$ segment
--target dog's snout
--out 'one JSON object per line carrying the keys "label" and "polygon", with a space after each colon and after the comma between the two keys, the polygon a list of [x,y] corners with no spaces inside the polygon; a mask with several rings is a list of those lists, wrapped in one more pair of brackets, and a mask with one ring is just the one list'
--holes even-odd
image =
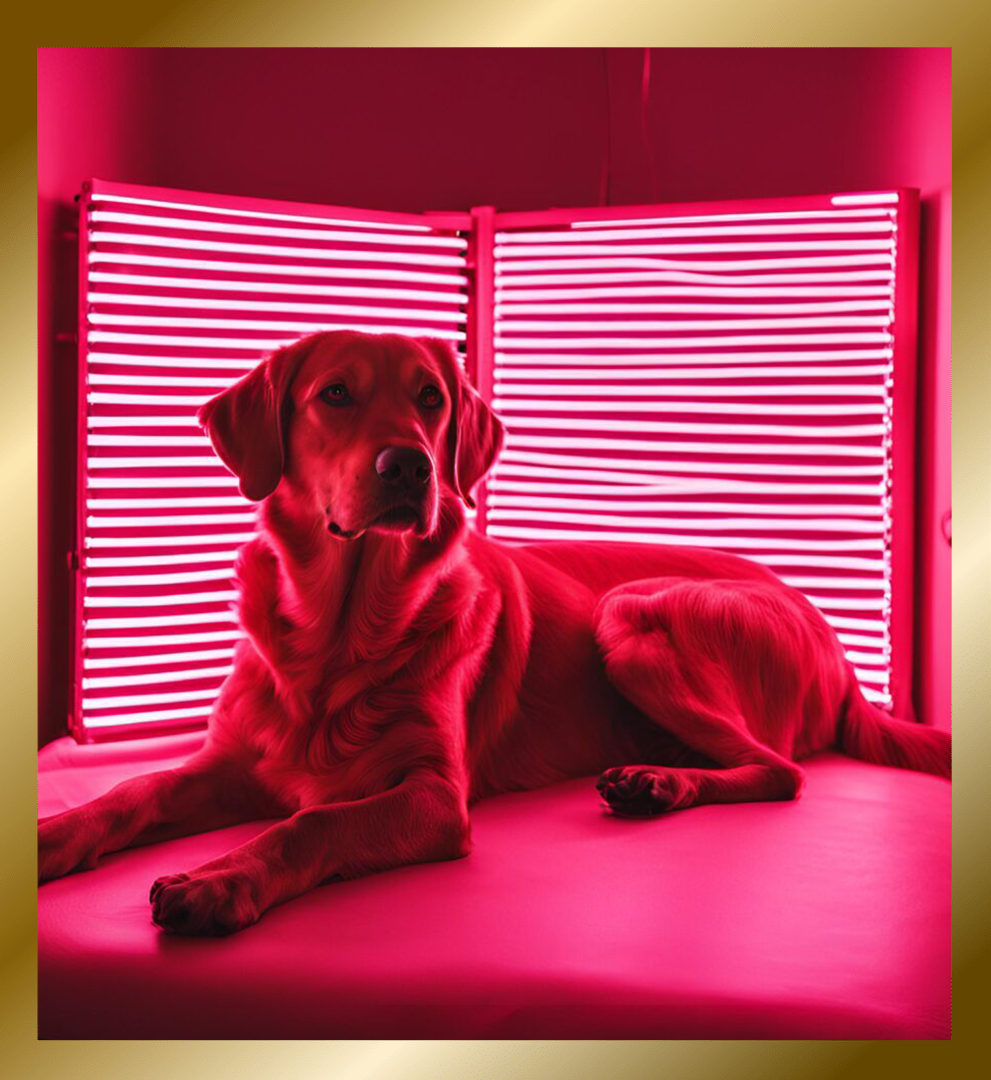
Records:
{"label": "dog's snout", "polygon": [[392,446],[381,451],[376,458],[375,467],[380,478],[388,485],[405,487],[414,490],[423,489],[429,482],[432,471],[430,459],[423,451],[414,447]]}

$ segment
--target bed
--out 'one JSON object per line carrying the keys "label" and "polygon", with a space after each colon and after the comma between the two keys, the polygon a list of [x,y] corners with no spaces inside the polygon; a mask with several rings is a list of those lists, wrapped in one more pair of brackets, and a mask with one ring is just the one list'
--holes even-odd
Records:
{"label": "bed", "polygon": [[[936,778],[824,755],[807,762],[807,789],[796,803],[707,806],[648,820],[617,819],[600,808],[591,778],[483,801],[473,811],[474,853],[462,861],[411,867],[351,882],[332,884],[269,912],[257,925],[228,939],[184,939],[163,935],[149,919],[148,890],[156,876],[191,868],[249,839],[266,825],[253,823],[119,853],[105,858],[98,869],[48,883],[39,892],[39,1033],[41,1038],[702,1038],[945,1039],[950,1037],[950,783]],[[39,752],[39,814],[50,814],[80,804],[134,774],[177,765],[199,746],[202,734],[93,745],[60,738]]]}

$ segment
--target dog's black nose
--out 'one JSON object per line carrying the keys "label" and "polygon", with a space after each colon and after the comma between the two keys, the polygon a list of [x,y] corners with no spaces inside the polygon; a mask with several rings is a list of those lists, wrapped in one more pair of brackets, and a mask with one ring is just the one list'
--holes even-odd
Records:
{"label": "dog's black nose", "polygon": [[377,473],[384,482],[390,485],[407,487],[412,490],[423,489],[429,482],[432,470],[430,460],[424,452],[414,447],[394,446],[385,449],[378,454],[375,464]]}

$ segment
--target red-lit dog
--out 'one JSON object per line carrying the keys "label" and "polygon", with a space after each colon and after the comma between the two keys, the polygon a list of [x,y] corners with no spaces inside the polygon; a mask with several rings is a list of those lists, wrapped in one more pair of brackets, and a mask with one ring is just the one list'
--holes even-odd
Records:
{"label": "red-lit dog", "polygon": [[803,781],[795,760],[833,745],[867,760],[950,776],[950,740],[946,733],[888,718],[865,700],[835,635],[811,603],[759,565],[718,551],[604,543],[507,546],[467,530],[461,505],[500,452],[502,425],[463,378],[449,348],[440,341],[340,332],[315,335],[273,355],[248,376],[204,406],[200,416],[220,457],[238,475],[244,496],[261,502],[261,534],[241,550],[238,567],[244,640],[214,709],[206,745],[184,767],[128,780],[94,802],[41,822],[39,876],[43,880],[94,865],[102,853],[253,819],[282,818],[246,845],[193,870],[158,879],[150,892],[155,923],[182,934],[224,934],[250,925],[268,908],[325,882],[421,861],[461,857],[470,850],[468,805],[486,795],[601,772],[598,788],[612,811],[641,816],[708,803],[795,798]]}

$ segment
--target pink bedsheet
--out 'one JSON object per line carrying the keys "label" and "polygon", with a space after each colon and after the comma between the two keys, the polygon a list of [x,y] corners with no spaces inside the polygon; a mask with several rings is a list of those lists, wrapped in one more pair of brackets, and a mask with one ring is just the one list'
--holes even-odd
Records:
{"label": "pink bedsheet", "polygon": [[[118,853],[97,868],[45,885],[39,892],[39,1025],[42,1038],[741,1038],[948,1038],[950,1034],[950,784],[936,778],[825,756],[807,763],[807,788],[798,803],[704,807],[645,821],[614,818],[600,810],[591,778],[484,801],[473,812],[474,853],[464,861],[412,867],[352,882],[330,885],[268,913],[257,926],[231,938],[200,940],[166,937],[149,922],[148,889],[158,874],[186,870],[244,841],[265,826],[253,824]],[[39,812],[51,814],[91,798],[127,776],[176,764],[198,744],[197,736],[80,748],[64,738],[40,754]]]}

